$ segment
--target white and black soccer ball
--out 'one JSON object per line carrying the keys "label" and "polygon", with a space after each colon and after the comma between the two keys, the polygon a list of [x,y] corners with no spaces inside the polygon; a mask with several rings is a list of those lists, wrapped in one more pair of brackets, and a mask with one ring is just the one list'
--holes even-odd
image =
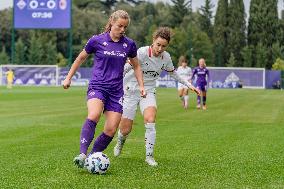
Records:
{"label": "white and black soccer ball", "polygon": [[92,154],[91,154],[86,158],[85,162],[85,166],[90,173],[95,174],[102,174],[106,173],[110,165],[110,161],[106,154],[105,154],[101,152],[96,152]]}

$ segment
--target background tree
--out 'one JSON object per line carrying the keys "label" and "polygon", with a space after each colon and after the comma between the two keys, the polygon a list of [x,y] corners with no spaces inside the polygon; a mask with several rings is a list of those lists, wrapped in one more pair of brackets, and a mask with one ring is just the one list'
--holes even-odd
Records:
{"label": "background tree", "polygon": [[211,2],[211,0],[205,0],[205,5],[200,7],[200,14],[199,21],[200,29],[206,33],[211,40],[213,36],[213,27],[212,23],[213,13],[212,8],[213,10],[214,6]]}
{"label": "background tree", "polygon": [[171,11],[170,17],[171,15],[170,23],[172,27],[179,26],[179,25],[183,20],[183,19],[189,12],[188,5],[189,7],[189,1],[183,0],[171,0],[171,1],[173,4]]}
{"label": "background tree", "polygon": [[2,50],[0,54],[0,65],[3,64],[9,64],[10,62],[10,60],[8,54],[6,52],[5,45],[4,47],[3,45]]}
{"label": "background tree", "polygon": [[243,66],[246,67],[253,67],[253,49],[255,49],[251,46],[246,46],[241,50],[241,54],[243,61]]}
{"label": "background tree", "polygon": [[218,3],[217,11],[215,17],[214,28],[213,37],[215,53],[215,65],[218,66],[224,66],[227,64],[228,56],[226,49],[227,49],[228,25],[228,0],[219,0]]}
{"label": "background tree", "polygon": [[15,46],[15,56],[14,63],[17,65],[26,64],[26,48],[27,48],[24,44],[21,38],[19,38],[16,43]]}
{"label": "background tree", "polygon": [[[248,26],[248,44],[251,45],[255,46],[256,49],[260,46],[256,47],[260,41],[261,42],[263,47],[264,47],[268,50],[267,54],[267,58],[265,63],[263,66],[267,68],[271,68],[272,62],[267,60],[271,60],[272,58],[272,53],[271,48],[273,44],[278,42],[281,38],[280,36],[281,34],[280,25],[278,17],[277,0],[265,1],[267,0],[252,0],[250,6],[250,16]],[[258,56],[255,53],[254,56]],[[255,63],[256,66],[259,63]],[[254,52],[257,53],[257,51]]]}
{"label": "background tree", "polygon": [[[228,39],[228,44],[227,53],[229,53],[231,58],[233,53],[233,57],[235,58],[235,62],[234,66],[240,67],[243,66],[243,60],[241,54],[241,50],[246,44],[246,15],[243,0],[230,0],[228,18],[228,36],[227,41]],[[230,62],[229,65],[231,65]]]}
{"label": "background tree", "polygon": [[33,65],[37,65],[44,64],[42,61],[43,53],[44,52],[43,50],[41,41],[39,36],[36,36],[36,33],[33,32],[29,42],[30,44],[28,58],[28,63]]}

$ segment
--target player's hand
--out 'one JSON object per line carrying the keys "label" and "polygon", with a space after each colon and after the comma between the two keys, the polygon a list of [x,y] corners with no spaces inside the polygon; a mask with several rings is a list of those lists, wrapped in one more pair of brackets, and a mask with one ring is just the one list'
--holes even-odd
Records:
{"label": "player's hand", "polygon": [[193,88],[193,91],[199,96],[201,96],[201,91],[199,89],[195,88]]}
{"label": "player's hand", "polygon": [[140,91],[141,97],[146,98],[147,93],[146,92],[144,88],[145,87],[140,87]]}
{"label": "player's hand", "polygon": [[71,80],[66,78],[63,82],[63,87],[64,89],[68,89],[69,88],[71,84]]}

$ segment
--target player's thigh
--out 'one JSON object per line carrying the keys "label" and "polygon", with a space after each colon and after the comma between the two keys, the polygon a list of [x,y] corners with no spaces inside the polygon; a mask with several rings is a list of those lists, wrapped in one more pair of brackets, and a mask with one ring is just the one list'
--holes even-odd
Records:
{"label": "player's thigh", "polygon": [[142,114],[143,114],[145,124],[146,123],[156,122],[155,121],[157,109],[156,98],[154,93],[148,93],[146,97],[147,98],[142,98],[140,102],[140,109]]}
{"label": "player's thigh", "polygon": [[140,99],[141,98],[139,93],[131,92],[126,92],[123,97],[123,112],[122,117],[133,121],[135,117],[138,103],[139,103]]}
{"label": "player's thigh", "polygon": [[104,129],[104,133],[108,135],[109,136],[114,136],[115,133],[119,125],[121,118],[121,116],[122,114],[118,112],[110,111],[106,111],[104,112],[106,120],[105,121]]}
{"label": "player's thigh", "polygon": [[98,122],[100,117],[103,110],[104,104],[102,100],[97,98],[92,98],[87,101],[88,115],[88,119]]}
{"label": "player's thigh", "polygon": [[187,88],[183,90],[183,94],[184,96],[188,95],[188,89]]}
{"label": "player's thigh", "polygon": [[178,94],[180,97],[183,96],[183,89],[178,89]]}

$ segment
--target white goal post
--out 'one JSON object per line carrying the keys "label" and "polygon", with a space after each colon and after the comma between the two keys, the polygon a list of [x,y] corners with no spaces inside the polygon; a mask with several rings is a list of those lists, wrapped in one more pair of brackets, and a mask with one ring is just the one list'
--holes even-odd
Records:
{"label": "white goal post", "polygon": [[15,85],[32,86],[58,86],[59,84],[59,69],[57,65],[0,65],[0,85],[5,85],[7,84],[6,77],[6,73],[11,69],[14,73],[14,80],[13,84]]}

